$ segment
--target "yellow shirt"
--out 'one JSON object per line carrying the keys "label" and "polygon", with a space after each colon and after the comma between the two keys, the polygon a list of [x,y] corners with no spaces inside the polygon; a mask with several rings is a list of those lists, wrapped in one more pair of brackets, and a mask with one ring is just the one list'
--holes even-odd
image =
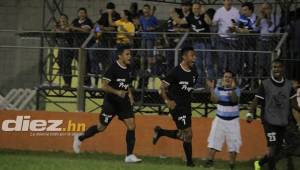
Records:
{"label": "yellow shirt", "polygon": [[134,24],[131,22],[122,20],[122,19],[115,21],[115,24],[118,26],[117,31],[118,32],[117,35],[117,43],[125,44],[129,44],[130,42],[130,36],[134,36],[135,28]]}

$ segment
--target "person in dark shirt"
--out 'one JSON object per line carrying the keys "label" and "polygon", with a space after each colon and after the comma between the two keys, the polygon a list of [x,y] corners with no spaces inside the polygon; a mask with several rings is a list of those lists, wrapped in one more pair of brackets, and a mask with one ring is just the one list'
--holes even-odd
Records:
{"label": "person in dark shirt", "polygon": [[125,158],[125,163],[132,163],[141,162],[142,160],[136,157],[133,153],[135,142],[135,119],[132,107],[134,101],[133,96],[131,90],[131,83],[130,70],[129,68],[131,56],[130,47],[126,45],[120,45],[117,49],[117,53],[118,57],[117,62],[113,63],[104,75],[102,81],[102,89],[105,93],[102,112],[99,116],[100,121],[98,125],[94,125],[87,129],[84,133],[78,134],[74,136],[73,148],[75,153],[80,153],[80,146],[83,141],[91,137],[100,132],[103,132],[110,123],[114,116],[118,115],[119,119],[124,123],[127,129],[126,139],[127,149],[127,155]]}
{"label": "person in dark shirt", "polygon": [[191,93],[196,82],[197,74],[193,66],[196,59],[196,55],[194,49],[191,47],[186,47],[182,49],[182,62],[167,74],[167,76],[162,80],[161,91],[161,95],[170,111],[177,128],[176,130],[169,130],[163,129],[158,126],[155,127],[154,132],[153,140],[153,144],[156,144],[160,137],[164,136],[175,139],[183,141],[183,147],[185,152],[187,163],[186,165],[193,167],[194,165],[192,158],[192,140],[191,115],[192,117],[191,108]]}
{"label": "person in dark shirt", "polygon": [[116,34],[111,32],[116,32],[117,30],[117,28],[109,23],[109,18],[107,10],[108,11],[112,11],[112,19],[113,21],[117,21],[117,20],[121,19],[120,15],[119,13],[115,11],[115,4],[111,2],[109,2],[108,4],[107,2],[106,9],[107,11],[101,15],[100,19],[96,23],[100,25],[100,29],[104,32],[102,36],[102,42],[103,46],[105,46],[111,48],[115,46],[115,42]]}
{"label": "person in dark shirt", "polygon": [[[70,28],[73,33],[74,31],[74,39],[73,43],[74,47],[80,47],[84,42],[88,36],[88,34],[91,30],[93,28],[93,24],[92,20],[88,18],[88,14],[86,9],[84,8],[79,8],[78,11],[78,17],[72,21]],[[86,72],[88,73],[92,72],[90,70],[91,67],[90,66],[89,54],[87,54],[86,68]],[[90,77],[85,76],[84,85],[88,87],[92,86],[91,85],[91,82]],[[76,58],[77,60],[78,58],[78,51],[75,51],[74,54]]]}
{"label": "person in dark shirt", "polygon": [[257,93],[250,107],[249,113],[247,115],[247,121],[250,122],[252,121],[253,117],[256,113],[256,109],[258,104],[262,104],[262,111],[261,116],[262,122],[264,129],[267,142],[268,150],[267,154],[260,160],[254,163],[255,170],[260,170],[261,166],[268,162],[268,170],[274,170],[276,167],[276,158],[282,149],[282,145],[287,126],[289,122],[289,118],[291,114],[291,108],[293,108],[300,112],[300,108],[297,104],[297,95],[294,89],[293,89],[291,81],[285,79],[283,75],[284,75],[284,67],[282,61],[277,59],[272,62],[271,77],[268,79],[264,80],[259,88]]}
{"label": "person in dark shirt", "polygon": [[[58,58],[59,72],[61,76],[63,76],[64,83],[64,87],[71,87],[72,79],[72,67],[71,67],[74,55],[73,50],[67,49],[59,49],[58,52]],[[67,33],[70,32],[70,27],[68,19],[68,16],[64,14],[61,14],[59,20],[59,21],[55,27],[54,30],[56,32],[62,33],[62,34],[58,36],[56,37],[57,43],[59,47],[72,47],[73,43],[72,39],[70,36],[70,34],[63,34],[63,33]]]}
{"label": "person in dark shirt", "polygon": [[[116,32],[116,27],[110,25],[108,19],[108,13],[106,12],[104,13],[100,13],[99,21],[98,19],[96,23],[93,30],[95,34],[95,43],[90,47],[93,48],[110,48],[114,47],[115,41],[114,42],[115,34],[111,32]],[[90,70],[93,75],[94,73],[95,83],[95,87],[99,86],[98,85],[99,75],[105,70],[107,70],[107,67],[110,66],[113,61],[112,57],[110,56],[113,56],[113,51],[105,50],[89,50],[89,59],[91,63],[91,68]],[[112,10],[113,12],[112,17],[114,21],[119,20],[120,16],[115,10],[115,6],[112,2],[108,2],[106,8],[108,10]]]}
{"label": "person in dark shirt", "polygon": [[[204,6],[199,3],[194,3],[192,7],[192,11],[193,15],[190,15],[182,19],[178,18],[173,18],[176,23],[183,24],[189,24],[190,26],[190,31],[193,32],[189,38],[192,42],[194,48],[198,50],[203,49],[211,49],[210,40],[209,36],[197,33],[207,33],[211,32],[209,27],[212,23],[211,19],[210,18],[206,13]],[[205,82],[204,80],[205,76],[205,68],[207,68],[207,72],[208,76],[209,79],[213,79],[215,76],[214,65],[213,67],[212,57],[210,52],[196,51],[197,55],[196,64],[197,72],[199,76],[199,79],[197,80],[196,87],[199,88],[203,87]]]}

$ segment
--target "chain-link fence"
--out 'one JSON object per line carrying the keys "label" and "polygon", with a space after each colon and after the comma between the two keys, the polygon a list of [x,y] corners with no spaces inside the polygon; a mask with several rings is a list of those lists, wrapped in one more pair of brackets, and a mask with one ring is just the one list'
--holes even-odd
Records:
{"label": "chain-link fence", "polygon": [[[104,93],[101,89],[101,77],[112,62],[117,58],[115,50],[117,43],[117,35],[113,33],[103,33],[100,39],[95,39],[95,33],[88,34],[52,32],[38,32],[29,31],[25,32],[13,32],[16,39],[11,45],[1,43],[0,50],[1,56],[1,93],[4,97],[11,88],[37,88],[36,109],[71,111],[83,111],[98,112],[102,105]],[[135,103],[134,111],[142,113],[166,113],[167,110],[159,94],[160,80],[167,72],[179,63],[181,58],[180,49],[184,46],[193,46],[197,53],[196,67],[200,77],[193,95],[193,111],[202,115],[206,115],[216,108],[209,102],[209,94],[205,89],[207,79],[219,80],[224,69],[230,69],[237,73],[239,84],[243,90],[241,102],[244,107],[253,97],[254,91],[261,79],[269,76],[270,63],[272,59],[277,56],[275,49],[279,45],[278,49],[285,45],[283,34],[271,34],[267,36],[256,34],[234,34],[227,37],[221,37],[217,34],[170,33],[164,32],[150,33],[146,36],[141,33],[137,33],[134,38],[130,40],[132,58],[131,62]],[[10,55],[15,60],[9,60]],[[16,74],[9,74],[14,70]],[[282,46],[278,43],[282,41]]]}

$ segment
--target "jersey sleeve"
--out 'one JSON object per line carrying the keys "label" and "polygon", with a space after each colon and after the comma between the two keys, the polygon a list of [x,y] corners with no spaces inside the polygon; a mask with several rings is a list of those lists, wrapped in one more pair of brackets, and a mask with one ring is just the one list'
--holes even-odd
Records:
{"label": "jersey sleeve", "polygon": [[175,74],[175,70],[170,71],[168,74],[167,74],[165,78],[162,79],[162,81],[168,85],[169,85],[175,82],[176,81]]}
{"label": "jersey sleeve", "polygon": [[102,79],[109,81],[112,81],[114,77],[114,71],[113,73],[114,68],[113,70],[112,65],[105,73]]}

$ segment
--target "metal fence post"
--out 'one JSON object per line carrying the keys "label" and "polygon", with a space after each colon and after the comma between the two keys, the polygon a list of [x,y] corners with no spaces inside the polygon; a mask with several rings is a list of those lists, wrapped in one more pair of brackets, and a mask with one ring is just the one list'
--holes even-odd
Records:
{"label": "metal fence post", "polygon": [[186,32],[182,37],[180,41],[178,43],[175,48],[175,53],[174,62],[174,66],[175,68],[178,64],[179,58],[179,49],[182,45],[183,43],[186,39],[188,35],[188,32]]}
{"label": "metal fence post", "polygon": [[77,111],[84,112],[85,110],[85,95],[84,82],[86,66],[86,56],[87,58],[86,50],[82,48],[79,49],[78,67],[78,79],[77,96]]}

